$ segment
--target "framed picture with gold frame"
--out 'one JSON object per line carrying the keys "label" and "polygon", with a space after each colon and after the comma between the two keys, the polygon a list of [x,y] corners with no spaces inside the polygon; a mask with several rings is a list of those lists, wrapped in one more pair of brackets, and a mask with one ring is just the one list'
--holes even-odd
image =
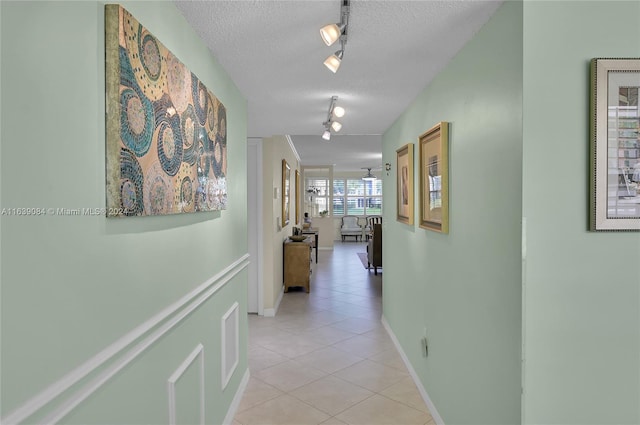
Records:
{"label": "framed picture with gold frame", "polygon": [[397,160],[397,221],[410,225],[414,224],[414,159],[414,143],[409,143],[396,150]]}
{"label": "framed picture with gold frame", "polygon": [[289,165],[284,158],[282,161],[282,228],[289,224],[290,220],[290,172],[291,170]]}
{"label": "framed picture with gold frame", "polygon": [[449,179],[448,122],[440,122],[419,137],[420,189],[420,218],[419,227],[446,234],[449,230]]}
{"label": "framed picture with gold frame", "polygon": [[591,162],[589,231],[640,231],[640,107],[639,103],[640,85],[640,58],[622,59],[596,58],[591,61],[591,81],[590,158]]}
{"label": "framed picture with gold frame", "polygon": [[301,219],[300,214],[301,216],[300,199],[300,173],[296,168],[295,173],[295,184],[294,188],[295,192],[295,221],[296,225],[300,223]]}

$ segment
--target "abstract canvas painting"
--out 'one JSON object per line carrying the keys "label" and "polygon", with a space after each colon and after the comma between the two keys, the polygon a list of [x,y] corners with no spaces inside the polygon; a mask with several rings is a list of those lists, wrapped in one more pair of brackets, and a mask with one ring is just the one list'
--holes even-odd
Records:
{"label": "abstract canvas painting", "polygon": [[106,186],[107,216],[146,216],[224,210],[227,204],[227,153],[226,108],[186,66],[124,8],[115,4],[105,6],[106,82]]}

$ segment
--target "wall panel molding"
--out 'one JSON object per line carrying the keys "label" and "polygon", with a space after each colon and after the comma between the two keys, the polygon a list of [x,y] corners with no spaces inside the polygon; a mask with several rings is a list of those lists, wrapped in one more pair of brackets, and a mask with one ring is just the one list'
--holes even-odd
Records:
{"label": "wall panel molding", "polygon": [[205,425],[205,377],[204,370],[205,366],[204,359],[204,346],[200,343],[180,365],[169,378],[167,384],[169,408],[169,425],[177,425],[176,398],[176,386],[174,386],[190,366],[199,358],[200,368],[200,377],[199,381],[200,387],[200,424]]}
{"label": "wall panel molding", "polygon": [[226,388],[239,363],[239,303],[235,302],[232,306],[223,316],[221,320],[221,365],[222,391]]}
{"label": "wall panel molding", "polygon": [[247,368],[231,403],[228,410],[226,415],[222,423],[225,425],[232,425],[233,421],[245,392],[250,378],[250,372],[248,368]]}
{"label": "wall panel molding", "polygon": [[[44,407],[51,405],[52,410],[41,422],[46,423],[55,423],[62,419],[92,394],[188,316],[196,309],[222,288],[247,266],[249,262],[247,253],[182,297],[126,334],[106,348],[51,385],[0,420],[4,424],[16,424],[24,421]],[[92,373],[98,374],[80,386],[78,385],[82,380]],[[79,386],[78,390],[70,391],[75,386]],[[64,392],[66,397],[60,397]]]}

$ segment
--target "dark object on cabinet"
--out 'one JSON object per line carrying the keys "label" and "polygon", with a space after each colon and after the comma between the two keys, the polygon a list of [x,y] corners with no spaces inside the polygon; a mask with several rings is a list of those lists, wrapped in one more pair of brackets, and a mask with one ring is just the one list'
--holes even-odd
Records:
{"label": "dark object on cabinet", "polygon": [[382,224],[382,216],[378,215],[374,215],[370,216],[367,216],[366,219],[365,233],[366,239],[368,242],[371,237],[373,230],[372,230],[374,225],[377,224]]}
{"label": "dark object on cabinet", "polygon": [[368,267],[369,268],[373,266],[374,268],[374,274],[377,275],[377,268],[382,266],[382,224],[373,224],[373,231],[367,245]]}

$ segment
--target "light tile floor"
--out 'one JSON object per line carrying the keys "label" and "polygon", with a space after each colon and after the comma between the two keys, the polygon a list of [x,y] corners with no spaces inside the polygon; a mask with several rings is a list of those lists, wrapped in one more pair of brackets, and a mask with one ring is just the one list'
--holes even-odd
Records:
{"label": "light tile floor", "polygon": [[366,251],[366,244],[357,242],[336,242],[333,251],[319,251],[319,264],[314,265],[309,293],[294,289],[285,294],[276,317],[268,318],[250,315],[248,359],[251,377],[233,423],[237,425],[272,424],[284,425],[321,424],[403,425],[416,424],[435,424],[393,343],[381,323],[382,305],[382,272],[376,276],[364,268],[356,253]]}

